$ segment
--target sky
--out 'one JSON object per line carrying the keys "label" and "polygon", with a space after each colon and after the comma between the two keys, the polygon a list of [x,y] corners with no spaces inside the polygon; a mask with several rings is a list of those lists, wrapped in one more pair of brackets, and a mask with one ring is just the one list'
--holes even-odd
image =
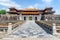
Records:
{"label": "sky", "polygon": [[31,8],[43,9],[47,7],[53,7],[53,10],[56,11],[55,14],[60,14],[60,0],[0,0],[0,10],[3,9],[8,10],[8,8],[13,7],[17,8],[18,9]]}

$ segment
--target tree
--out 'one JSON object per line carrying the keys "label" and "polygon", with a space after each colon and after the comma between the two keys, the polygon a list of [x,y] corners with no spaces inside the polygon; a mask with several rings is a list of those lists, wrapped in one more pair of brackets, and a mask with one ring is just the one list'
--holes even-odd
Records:
{"label": "tree", "polygon": [[0,10],[0,14],[6,14],[6,10]]}

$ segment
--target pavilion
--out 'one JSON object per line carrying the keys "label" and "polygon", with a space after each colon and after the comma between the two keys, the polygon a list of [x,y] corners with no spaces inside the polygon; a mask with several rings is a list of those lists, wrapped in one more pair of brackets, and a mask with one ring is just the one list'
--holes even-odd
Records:
{"label": "pavilion", "polygon": [[45,20],[44,15],[51,15],[56,11],[51,10],[54,8],[50,7],[46,8],[43,10],[38,9],[34,8],[27,8],[18,10],[18,9],[12,7],[11,9],[10,7],[8,13],[11,14],[15,14],[20,15],[19,18],[19,20],[39,20],[37,21],[41,20]]}

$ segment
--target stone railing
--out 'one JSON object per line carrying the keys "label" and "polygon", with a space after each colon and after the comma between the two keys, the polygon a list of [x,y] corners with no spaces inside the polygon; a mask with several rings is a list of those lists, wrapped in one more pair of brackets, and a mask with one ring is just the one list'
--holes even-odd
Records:
{"label": "stone railing", "polygon": [[19,20],[19,15],[0,15],[0,21],[10,21]]}
{"label": "stone railing", "polygon": [[45,19],[50,20],[60,20],[60,15],[54,15],[56,14],[52,15],[54,14],[50,15],[45,15]]}
{"label": "stone railing", "polygon": [[50,38],[4,38],[0,40],[60,40],[58,38],[54,37]]}

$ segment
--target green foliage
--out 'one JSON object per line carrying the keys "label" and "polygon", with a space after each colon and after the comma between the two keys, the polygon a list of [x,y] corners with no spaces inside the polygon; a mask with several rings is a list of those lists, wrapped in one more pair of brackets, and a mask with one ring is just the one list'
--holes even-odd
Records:
{"label": "green foliage", "polygon": [[0,14],[6,14],[6,10],[0,10]]}
{"label": "green foliage", "polygon": [[30,15],[29,20],[32,20],[32,17]]}

